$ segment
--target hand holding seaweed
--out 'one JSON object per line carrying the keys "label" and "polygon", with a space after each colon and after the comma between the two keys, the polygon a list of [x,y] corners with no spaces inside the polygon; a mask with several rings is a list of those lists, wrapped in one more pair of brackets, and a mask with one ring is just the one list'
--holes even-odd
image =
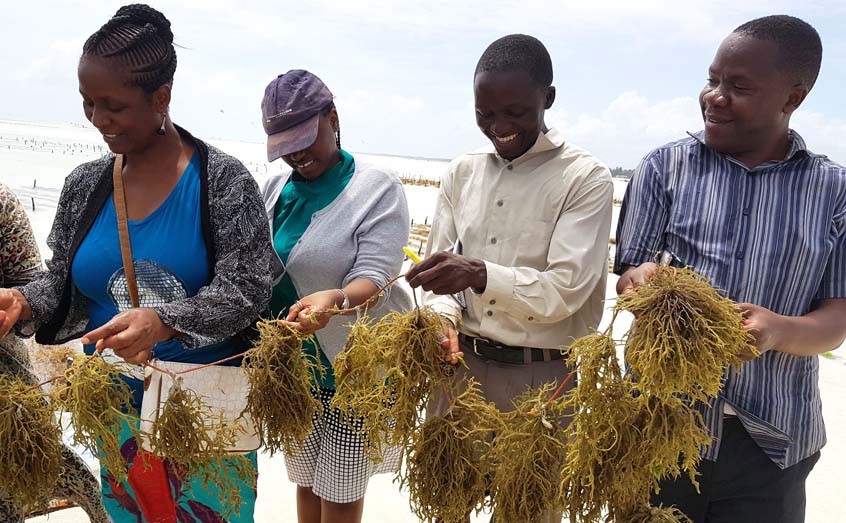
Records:
{"label": "hand holding seaweed", "polygon": [[723,371],[727,367],[737,367],[741,362],[741,354],[753,348],[754,337],[743,327],[743,319],[737,304],[719,294],[704,277],[689,269],[659,267],[647,284],[619,297],[615,310],[626,310],[638,317],[635,326],[629,333],[626,345],[626,357],[638,382],[638,388],[645,393],[667,397],[681,392],[696,400],[704,400],[717,394],[721,388]]}
{"label": "hand holding seaweed", "polygon": [[287,327],[298,331],[305,335],[311,334],[325,327],[334,315],[332,311],[339,310],[339,305],[343,302],[344,294],[337,289],[332,289],[314,293],[299,300],[291,306],[285,319],[277,321],[280,327]]}

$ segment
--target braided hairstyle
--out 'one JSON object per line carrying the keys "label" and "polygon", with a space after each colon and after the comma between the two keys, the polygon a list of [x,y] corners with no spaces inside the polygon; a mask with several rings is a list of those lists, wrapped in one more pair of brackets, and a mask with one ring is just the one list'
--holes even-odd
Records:
{"label": "braided hairstyle", "polygon": [[113,17],[96,32],[88,38],[83,47],[83,57],[100,57],[114,60],[126,70],[130,77],[130,84],[141,88],[147,93],[153,93],[161,86],[172,82],[177,64],[177,60],[170,23],[162,13],[145,4],[132,4],[120,8]]}

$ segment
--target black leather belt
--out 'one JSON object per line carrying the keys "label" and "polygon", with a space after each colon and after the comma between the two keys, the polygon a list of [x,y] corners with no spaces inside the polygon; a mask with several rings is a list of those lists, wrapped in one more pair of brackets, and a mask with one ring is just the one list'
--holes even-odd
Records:
{"label": "black leather belt", "polygon": [[483,358],[505,363],[518,364],[525,364],[525,350],[529,350],[531,355],[531,361],[535,362],[540,361],[546,361],[545,353],[548,353],[548,360],[559,360],[565,358],[560,350],[554,349],[545,349],[504,345],[488,339],[480,337],[474,337],[459,333],[459,341],[464,345],[471,349],[474,354]]}

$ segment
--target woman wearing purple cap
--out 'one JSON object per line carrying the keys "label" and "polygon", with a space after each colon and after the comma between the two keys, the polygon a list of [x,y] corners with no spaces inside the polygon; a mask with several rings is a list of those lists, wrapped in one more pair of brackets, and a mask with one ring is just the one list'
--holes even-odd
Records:
{"label": "woman wearing purple cap", "polygon": [[[264,311],[269,301],[271,247],[257,184],[243,164],[174,125],[168,114],[172,85],[177,63],[170,23],[163,14],[143,4],[124,6],[85,42],[78,68],[79,86],[85,116],[102,135],[112,153],[77,167],[66,179],[48,242],[54,256],[46,271],[35,274],[31,282],[14,289],[0,289],[0,337],[14,325],[23,334],[34,334],[40,343],[57,344],[81,337],[88,355],[99,349],[102,357],[119,366],[122,378],[134,392],[133,407],[140,408],[145,370],[139,364],[151,359],[206,364],[244,351],[244,333]],[[225,506],[215,486],[204,484],[202,477],[185,476],[177,466],[143,451],[129,426],[137,426],[140,419],[127,416],[120,437],[120,451],[125,463],[127,480],[117,470],[100,467],[102,498],[112,523],[221,522],[233,507]],[[140,306],[132,307],[118,232],[117,210],[113,180],[123,181],[127,225]],[[239,481],[242,504],[228,523],[252,523],[256,493],[254,482]],[[214,465],[222,471],[228,462],[224,457]],[[256,453],[247,455],[255,467]]]}
{"label": "woman wearing purple cap", "polygon": [[[345,308],[363,303],[400,271],[409,231],[409,217],[404,191],[396,176],[357,161],[340,147],[339,121],[332,94],[319,78],[304,70],[292,70],[274,79],[266,89],[262,107],[269,162],[281,158],[293,169],[269,179],[262,190],[276,254],[271,308],[274,315],[283,314],[292,327],[314,335],[313,342],[304,342],[304,351],[320,360],[328,371],[315,384],[314,393],[326,407],[314,422],[314,430],[297,453],[285,456],[289,479],[297,484],[297,505],[300,522],[360,522],[363,498],[371,474],[395,471],[399,464],[399,449],[385,449],[385,460],[378,465],[366,459],[361,439],[328,406],[336,390],[331,362],[343,349],[349,332],[348,319],[332,319],[323,312],[334,307]],[[368,314],[376,319],[392,310],[407,310],[411,306],[409,293],[393,286]]]}

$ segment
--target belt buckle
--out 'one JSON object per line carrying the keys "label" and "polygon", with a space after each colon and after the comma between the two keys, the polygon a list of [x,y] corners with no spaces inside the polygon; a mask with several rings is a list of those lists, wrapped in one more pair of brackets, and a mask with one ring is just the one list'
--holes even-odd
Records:
{"label": "belt buckle", "polygon": [[477,342],[480,340],[484,343],[490,344],[490,340],[484,339],[486,338],[477,337],[473,337],[473,350],[474,354],[478,356],[482,356],[479,352],[477,346]]}

